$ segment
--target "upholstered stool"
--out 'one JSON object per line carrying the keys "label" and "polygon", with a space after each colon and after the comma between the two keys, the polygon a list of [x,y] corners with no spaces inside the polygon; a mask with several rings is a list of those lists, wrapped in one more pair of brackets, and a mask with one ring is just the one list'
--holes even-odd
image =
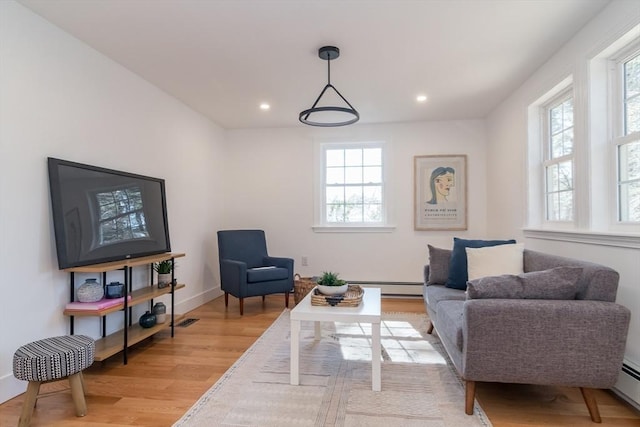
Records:
{"label": "upholstered stool", "polygon": [[81,371],[93,364],[95,348],[95,342],[92,338],[82,335],[70,335],[47,338],[24,345],[15,352],[13,360],[13,373],[16,378],[29,382],[18,426],[29,426],[36,401],[39,396],[40,386],[43,383],[69,378],[72,397],[75,405],[77,416],[85,416],[87,411],[84,393],[84,384]]}

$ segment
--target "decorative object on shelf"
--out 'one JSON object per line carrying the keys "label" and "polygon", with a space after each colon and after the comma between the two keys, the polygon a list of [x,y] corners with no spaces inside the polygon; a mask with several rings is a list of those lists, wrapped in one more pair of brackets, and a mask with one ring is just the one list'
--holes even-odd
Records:
{"label": "decorative object on shelf", "polygon": [[80,285],[77,291],[77,298],[79,302],[94,302],[98,301],[102,299],[104,295],[104,290],[102,285],[94,278],[89,278],[81,285]]}
{"label": "decorative object on shelf", "polygon": [[106,285],[106,291],[105,296],[107,299],[111,299],[120,298],[124,296],[124,284],[123,284],[119,282],[110,282],[110,283]]}
{"label": "decorative object on shelf", "polygon": [[150,312],[151,311],[147,311],[140,317],[139,322],[140,326],[144,328],[150,328],[156,325],[157,319],[156,320],[156,315]]}
{"label": "decorative object on shelf", "polygon": [[324,272],[320,278],[317,282],[318,283],[317,287],[320,292],[325,295],[340,295],[345,293],[348,288],[348,284],[343,280],[339,279],[338,273],[330,272]]}
{"label": "decorative object on shelf", "polygon": [[171,260],[164,260],[153,264],[153,268],[158,274],[158,287],[163,288],[171,284],[172,276],[172,271],[175,267],[175,262]]}
{"label": "decorative object on shelf", "polygon": [[156,322],[160,324],[161,324],[165,323],[166,319],[166,306],[165,304],[161,302],[157,302],[153,307],[152,309],[152,313],[156,316]]}
{"label": "decorative object on shelf", "polygon": [[[302,111],[299,115],[299,121],[307,125],[323,127],[334,127],[343,126],[355,123],[359,120],[359,114],[354,108],[340,93],[330,82],[330,60],[339,58],[340,50],[334,46],[324,46],[319,49],[318,56],[322,59],[327,61],[328,71],[328,82],[310,109]],[[345,103],[349,107],[329,106],[317,106],[322,97],[330,87]],[[325,117],[324,121],[317,119],[317,117]],[[309,118],[314,113],[314,119]],[[346,118],[340,117],[345,115]]]}

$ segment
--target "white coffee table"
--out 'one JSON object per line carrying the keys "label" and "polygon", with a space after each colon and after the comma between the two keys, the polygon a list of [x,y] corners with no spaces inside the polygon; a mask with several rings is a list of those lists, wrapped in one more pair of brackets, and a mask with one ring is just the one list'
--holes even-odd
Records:
{"label": "white coffee table", "polygon": [[321,336],[320,322],[370,323],[372,327],[372,391],[381,391],[381,335],[380,331],[381,315],[381,293],[379,288],[365,288],[362,302],[358,307],[316,306],[311,305],[312,291],[304,297],[290,313],[291,330],[290,385],[299,385],[299,340],[301,321],[315,321],[315,339],[319,340]]}

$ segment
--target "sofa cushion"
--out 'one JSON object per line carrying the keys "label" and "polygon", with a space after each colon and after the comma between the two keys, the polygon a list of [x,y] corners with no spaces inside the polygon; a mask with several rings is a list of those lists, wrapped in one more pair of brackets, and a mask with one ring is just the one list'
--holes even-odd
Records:
{"label": "sofa cushion", "polygon": [[520,275],[505,275],[485,277],[469,281],[467,285],[467,299],[547,299],[562,300],[575,299],[577,288],[577,282],[582,274],[582,267],[558,267],[552,269],[519,274]]}
{"label": "sofa cushion", "polygon": [[436,325],[437,331],[440,337],[446,339],[455,345],[458,350],[462,352],[463,344],[463,323],[464,301],[449,300],[440,302],[437,306],[437,316]]}
{"label": "sofa cushion", "polygon": [[431,286],[427,286],[425,289],[425,300],[427,304],[432,310],[437,311],[437,306],[441,301],[454,300],[465,300],[466,296],[465,292],[460,290],[448,288],[442,285],[435,285]]}
{"label": "sofa cushion", "polygon": [[429,256],[429,276],[427,282],[428,285],[440,284],[444,285],[447,281],[449,272],[450,261],[452,250],[447,249],[438,248],[428,244]]}
{"label": "sofa cushion", "polygon": [[468,278],[466,248],[468,247],[477,248],[517,243],[515,240],[469,240],[457,238],[454,238],[454,244],[451,256],[449,273],[446,286],[451,288],[465,290]]}
{"label": "sofa cushion", "polygon": [[517,243],[515,244],[509,244],[479,248],[474,248],[466,247],[466,251],[468,271],[468,280],[470,281],[481,277],[494,276],[506,274],[520,274],[524,272],[523,267],[523,259],[524,243]]}

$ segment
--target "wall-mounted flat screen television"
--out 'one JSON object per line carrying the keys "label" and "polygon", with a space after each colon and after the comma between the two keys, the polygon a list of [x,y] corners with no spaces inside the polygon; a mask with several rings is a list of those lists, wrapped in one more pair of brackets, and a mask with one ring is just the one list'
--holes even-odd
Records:
{"label": "wall-mounted flat screen television", "polygon": [[166,204],[165,181],[161,179],[48,157],[48,167],[51,199],[58,263],[60,269],[146,256],[171,251]]}

